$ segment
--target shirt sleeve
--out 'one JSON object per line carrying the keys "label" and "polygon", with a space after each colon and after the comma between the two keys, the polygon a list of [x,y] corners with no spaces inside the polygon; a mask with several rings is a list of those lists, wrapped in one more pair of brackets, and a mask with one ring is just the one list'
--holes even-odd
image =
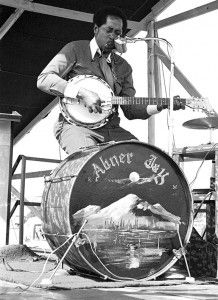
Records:
{"label": "shirt sleeve", "polygon": [[[145,105],[141,105],[135,104],[137,105],[121,105],[121,108],[126,118],[130,120],[135,119],[148,119],[150,116],[151,115],[147,113],[147,106]],[[127,74],[125,75],[124,80],[122,84],[121,96],[134,97],[135,95],[135,89],[133,83],[132,73],[132,69],[129,65],[129,70]]]}
{"label": "shirt sleeve", "polygon": [[60,51],[48,64],[43,70],[37,79],[37,87],[41,90],[49,94],[51,94],[57,96],[64,96],[64,92],[67,85],[67,81],[63,77],[68,73],[75,63],[76,59],[75,54],[72,43],[68,43],[70,44],[65,45]]}

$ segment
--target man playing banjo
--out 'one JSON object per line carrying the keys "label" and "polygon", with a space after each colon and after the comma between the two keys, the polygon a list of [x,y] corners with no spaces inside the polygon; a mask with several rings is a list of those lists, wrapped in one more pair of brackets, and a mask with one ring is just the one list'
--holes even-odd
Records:
{"label": "man playing banjo", "polygon": [[[67,44],[60,51],[47,65],[38,77],[37,83],[37,87],[43,91],[53,95],[58,96],[62,99],[67,99],[73,106],[72,110],[73,114],[77,115],[77,107],[79,112],[75,122],[71,120],[70,116],[66,117],[67,113],[59,115],[59,119],[55,126],[55,135],[63,150],[70,154],[78,151],[80,147],[86,147],[111,141],[117,141],[138,139],[120,126],[120,120],[118,112],[118,104],[111,105],[109,112],[105,114],[103,103],[101,88],[106,89],[115,96],[126,97],[134,97],[135,93],[132,76],[132,69],[125,59],[116,53],[116,39],[125,34],[127,27],[127,21],[126,17],[120,9],[115,7],[105,7],[94,14],[93,22],[94,24],[94,38],[90,41],[84,40],[74,41]],[[121,105],[124,114],[127,119],[145,119],[167,107],[166,105]],[[182,108],[179,102],[174,105],[174,110]],[[78,84],[70,80],[77,77]],[[97,124],[90,122],[92,118],[97,120]],[[97,84],[91,90],[92,82]],[[83,116],[83,111],[87,118]],[[83,119],[80,123],[78,119]],[[87,83],[91,80],[91,84]]]}

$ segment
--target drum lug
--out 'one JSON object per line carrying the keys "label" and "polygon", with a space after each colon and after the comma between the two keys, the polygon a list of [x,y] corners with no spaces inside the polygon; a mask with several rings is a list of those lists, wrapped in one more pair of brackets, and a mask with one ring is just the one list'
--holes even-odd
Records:
{"label": "drum lug", "polygon": [[100,147],[98,145],[100,144],[96,144],[96,145],[87,146],[85,147],[81,147],[79,148],[81,152],[83,152],[91,150],[96,148],[97,149]]}
{"label": "drum lug", "polygon": [[100,148],[105,147],[103,146],[113,145],[117,142],[113,141],[110,141],[108,142],[102,143],[98,143],[98,144],[85,147],[81,147],[79,148],[82,152],[87,151],[94,149],[98,150]]}
{"label": "drum lug", "polygon": [[186,251],[185,247],[182,247],[178,249],[173,249],[173,252],[176,258],[179,259],[186,254]]}
{"label": "drum lug", "polygon": [[59,182],[71,180],[73,178],[77,176],[78,175],[70,175],[68,176],[59,177],[55,178],[52,178],[52,176],[45,176],[44,178],[44,182],[46,183],[50,182],[51,183],[59,183]]}
{"label": "drum lug", "polygon": [[77,238],[77,240],[75,242],[75,247],[77,247],[77,248],[85,244],[86,243],[86,239],[82,238]]}

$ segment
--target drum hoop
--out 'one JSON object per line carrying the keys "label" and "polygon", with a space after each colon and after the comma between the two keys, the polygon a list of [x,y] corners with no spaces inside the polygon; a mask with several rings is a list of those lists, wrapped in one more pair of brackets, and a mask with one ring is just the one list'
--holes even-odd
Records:
{"label": "drum hoop", "polygon": [[[111,143],[105,144],[102,146],[103,150],[118,145],[127,144],[125,143],[145,146],[149,149],[154,150],[161,154],[163,158],[165,158],[168,162],[171,167],[178,171],[177,175],[180,179],[181,184],[184,188],[185,194],[186,194],[186,198],[189,204],[190,214],[187,219],[188,223],[186,232],[184,236],[183,246],[186,246],[191,236],[192,229],[193,223],[193,217],[192,208],[193,204],[191,191],[183,171],[175,161],[164,151],[158,147],[147,143],[134,140],[127,140]],[[161,266],[161,269],[154,274],[145,277],[146,280],[150,280],[153,279],[167,271],[171,267],[172,267],[179,258],[175,252],[173,255],[168,262],[166,261],[164,265]],[[89,163],[91,159],[98,155],[101,150],[101,144],[99,144],[90,154],[87,161],[84,162],[80,167],[80,171]],[[57,174],[61,170],[62,166],[72,159],[75,153],[67,157],[57,168],[55,174]],[[71,186],[70,193],[71,194],[73,190],[73,186]],[[75,177],[75,184],[78,177]],[[124,278],[120,277],[121,281]],[[79,153],[84,151],[78,151]],[[102,273],[99,270],[98,273]],[[99,148],[99,151],[96,150]],[[113,279],[115,278],[110,278]]]}

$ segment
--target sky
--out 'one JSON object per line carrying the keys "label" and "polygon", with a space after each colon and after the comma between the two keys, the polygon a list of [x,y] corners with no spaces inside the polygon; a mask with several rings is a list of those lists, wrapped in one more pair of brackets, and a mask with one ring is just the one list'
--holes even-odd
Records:
{"label": "sky", "polygon": [[[159,30],[159,37],[163,38],[170,42],[173,46],[174,61],[176,65],[196,88],[203,97],[207,98],[214,108],[218,113],[218,102],[217,81],[218,61],[217,57],[218,49],[218,38],[217,34],[218,22],[218,10]],[[61,159],[65,158],[66,154],[62,151],[53,135],[53,126],[59,112],[58,106],[48,116],[42,120],[14,146],[14,161],[20,153],[28,156]],[[176,148],[199,145],[208,143],[210,135],[208,130],[199,130],[187,129],[182,125],[185,121],[206,116],[201,112],[187,109],[184,111],[178,111],[173,114],[174,136]],[[145,42],[139,42],[132,44],[128,44],[128,51],[124,56],[131,65],[133,69],[133,73],[134,83],[137,91],[136,96],[147,96],[147,77],[146,73],[147,55],[147,47]],[[168,115],[165,111],[156,116],[156,146],[167,152],[169,145]],[[209,1],[197,0],[176,0],[173,4],[160,15],[158,19],[160,20],[184,11],[209,3]],[[121,114],[121,126],[131,131],[142,142],[147,142],[147,121],[139,120],[129,121]],[[43,188],[43,178],[35,184],[26,184],[26,197],[33,200],[40,199]],[[179,95],[186,98],[191,98],[174,78],[171,87],[171,91],[172,95]],[[39,170],[43,169],[54,168],[54,164],[34,163],[29,162],[27,165],[27,171]],[[199,177],[201,184],[207,186],[209,181],[206,176],[210,171],[210,165],[206,162]],[[185,175],[188,181],[192,180],[199,166],[199,161],[193,167],[187,166],[185,170]],[[167,90],[169,89],[169,73],[163,65],[164,74]],[[218,133],[215,129],[214,136],[214,142],[218,141]],[[19,189],[19,180],[12,182]],[[146,33],[141,32],[138,36],[145,37]],[[166,53],[164,45],[161,45]],[[166,97],[165,92],[162,97]]]}

